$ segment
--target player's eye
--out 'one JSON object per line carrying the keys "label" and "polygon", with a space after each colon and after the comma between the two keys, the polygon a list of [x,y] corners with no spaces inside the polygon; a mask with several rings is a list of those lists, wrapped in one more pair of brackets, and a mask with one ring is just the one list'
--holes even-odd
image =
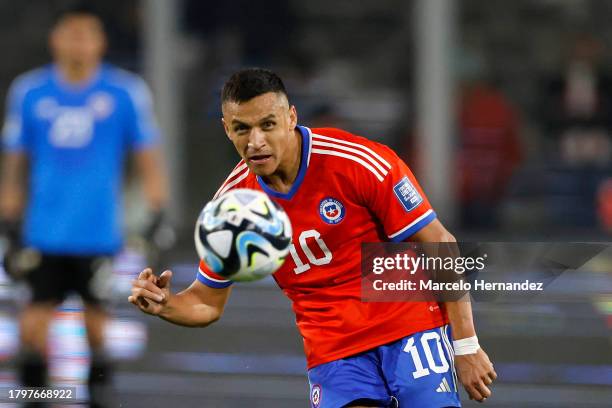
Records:
{"label": "player's eye", "polygon": [[275,126],[275,122],[271,121],[267,121],[263,123],[262,126],[263,129],[269,129]]}
{"label": "player's eye", "polygon": [[248,127],[244,125],[238,125],[234,127],[234,132],[239,133],[243,133],[247,131],[248,129]]}

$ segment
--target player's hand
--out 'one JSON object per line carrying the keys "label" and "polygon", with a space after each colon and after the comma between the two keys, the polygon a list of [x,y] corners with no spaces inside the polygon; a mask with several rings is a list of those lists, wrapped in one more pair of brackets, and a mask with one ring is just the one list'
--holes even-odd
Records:
{"label": "player's hand", "polygon": [[150,268],[145,268],[139,275],[137,279],[132,282],[131,296],[128,297],[128,301],[136,306],[143,312],[154,315],[159,315],[164,309],[170,297],[170,281],[172,276],[172,272],[168,270],[164,271],[158,278]]}
{"label": "player's hand", "polygon": [[455,365],[459,380],[465,388],[471,399],[473,399],[479,402],[483,402],[491,396],[491,391],[488,386],[498,377],[487,354],[482,349],[478,349],[478,351],[474,354],[455,356]]}

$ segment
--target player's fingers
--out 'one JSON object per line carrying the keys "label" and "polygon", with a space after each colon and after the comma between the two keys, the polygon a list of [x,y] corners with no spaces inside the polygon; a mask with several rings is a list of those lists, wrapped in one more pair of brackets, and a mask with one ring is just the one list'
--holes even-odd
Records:
{"label": "player's fingers", "polygon": [[491,369],[488,373],[488,377],[492,380],[490,381],[495,381],[497,378],[498,377],[497,374],[494,369]]}
{"label": "player's fingers", "polygon": [[172,271],[168,270],[165,270],[160,276],[157,282],[157,286],[161,288],[164,288],[168,286],[170,281],[172,277]]}
{"label": "player's fingers", "polygon": [[150,291],[141,287],[133,287],[131,290],[132,296],[133,296],[137,298],[144,297],[142,298],[147,298],[154,301],[159,302],[163,301],[164,298],[163,295]]}
{"label": "player's fingers", "polygon": [[147,280],[153,273],[151,268],[146,268],[138,275],[138,279]]}
{"label": "player's fingers", "polygon": [[139,307],[144,311],[146,311],[150,304],[145,298],[141,297],[137,297],[137,302]]}
{"label": "player's fingers", "polygon": [[469,386],[465,386],[465,388],[467,392],[471,399],[478,400],[476,401],[481,401],[483,397],[477,389],[472,385],[467,385]]}
{"label": "player's fingers", "polygon": [[480,382],[474,385],[475,389],[479,392],[482,397],[482,398],[478,400],[481,401],[491,396],[491,394],[492,394],[490,390],[483,382]]}
{"label": "player's fingers", "polygon": [[163,291],[153,282],[146,280],[136,280],[132,282],[132,286],[135,287],[139,287],[162,296],[163,298]]}

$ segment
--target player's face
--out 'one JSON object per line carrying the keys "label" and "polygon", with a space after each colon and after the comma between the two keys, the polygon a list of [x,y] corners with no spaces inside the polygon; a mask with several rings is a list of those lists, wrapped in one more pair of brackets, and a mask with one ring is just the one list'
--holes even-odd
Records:
{"label": "player's face", "polygon": [[226,133],[252,172],[260,176],[269,176],[299,161],[298,157],[288,157],[295,152],[289,148],[297,123],[297,114],[294,106],[289,106],[287,99],[283,94],[270,92],[256,97],[244,103],[229,102],[223,103],[223,122]]}
{"label": "player's face", "polygon": [[101,22],[95,17],[84,14],[68,16],[59,21],[51,33],[50,42],[51,51],[55,59],[61,63],[90,66],[99,63],[103,55],[106,43],[105,36]]}

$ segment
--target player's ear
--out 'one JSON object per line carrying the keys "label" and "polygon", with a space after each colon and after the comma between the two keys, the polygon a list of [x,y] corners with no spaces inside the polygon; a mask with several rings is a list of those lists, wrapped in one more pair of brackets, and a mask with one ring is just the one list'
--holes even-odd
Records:
{"label": "player's ear", "polygon": [[221,119],[223,126],[225,132],[228,138],[230,138],[229,129],[229,127],[226,122],[224,118],[221,118]]}
{"label": "player's ear", "polygon": [[297,125],[297,119],[298,121],[297,115],[297,111],[294,105],[291,105],[289,109],[289,119],[290,129],[295,129],[295,128]]}

